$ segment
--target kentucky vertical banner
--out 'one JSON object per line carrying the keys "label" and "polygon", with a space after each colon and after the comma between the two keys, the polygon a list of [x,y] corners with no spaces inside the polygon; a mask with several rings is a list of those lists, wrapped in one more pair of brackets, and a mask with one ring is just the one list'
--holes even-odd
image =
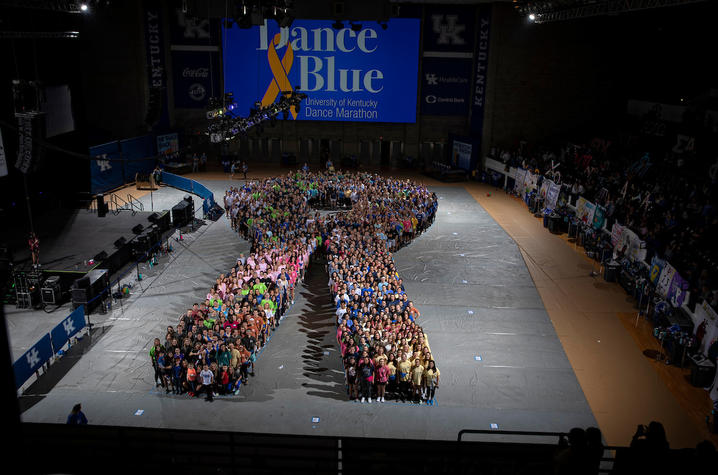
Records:
{"label": "kentucky vertical banner", "polygon": [[475,6],[442,6],[440,7],[426,7],[425,14],[423,40],[423,53],[421,91],[421,113],[427,115],[466,115],[469,110],[472,82],[472,64],[475,34]]}
{"label": "kentucky vertical banner", "polygon": [[162,32],[162,4],[157,0],[145,0],[144,21],[147,62],[148,84],[150,91],[154,88],[161,90],[161,113],[158,125],[161,129],[169,126],[169,121],[167,99],[167,78],[165,60],[164,42]]}
{"label": "kentucky vertical banner", "polygon": [[6,157],[3,140],[2,134],[2,130],[0,130],[0,177],[6,176],[8,175],[8,171]]}
{"label": "kentucky vertical banner", "polygon": [[478,29],[478,41],[475,50],[475,66],[473,88],[473,94],[471,116],[471,133],[475,136],[481,137],[483,133],[483,129],[489,58],[490,23],[492,10],[490,5],[486,5],[479,8]]}

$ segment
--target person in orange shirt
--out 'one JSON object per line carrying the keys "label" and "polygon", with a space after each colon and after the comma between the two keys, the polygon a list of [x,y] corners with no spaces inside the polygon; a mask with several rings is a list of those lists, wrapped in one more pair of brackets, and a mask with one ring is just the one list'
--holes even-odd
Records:
{"label": "person in orange shirt", "polygon": [[185,384],[184,382],[185,389],[189,394],[189,396],[193,397],[196,389],[196,371],[193,363],[191,361],[188,365],[186,379]]}

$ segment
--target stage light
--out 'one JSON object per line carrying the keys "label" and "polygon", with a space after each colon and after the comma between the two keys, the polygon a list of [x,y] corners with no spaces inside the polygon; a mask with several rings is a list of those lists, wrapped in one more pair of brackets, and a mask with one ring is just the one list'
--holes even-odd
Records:
{"label": "stage light", "polygon": [[83,3],[83,4],[80,5],[80,10],[83,12],[87,12],[88,10],[88,5]]}
{"label": "stage light", "polygon": [[344,28],[345,27],[343,23],[341,21],[337,20],[332,25],[334,29],[340,30]]}
{"label": "stage light", "polygon": [[357,32],[361,31],[362,29],[362,24],[360,23],[351,23],[351,30]]}
{"label": "stage light", "polygon": [[378,22],[383,30],[385,30],[389,27],[388,26],[387,22],[378,21]]}
{"label": "stage light", "polygon": [[531,13],[528,17],[530,21],[535,21],[536,17],[535,14]]}

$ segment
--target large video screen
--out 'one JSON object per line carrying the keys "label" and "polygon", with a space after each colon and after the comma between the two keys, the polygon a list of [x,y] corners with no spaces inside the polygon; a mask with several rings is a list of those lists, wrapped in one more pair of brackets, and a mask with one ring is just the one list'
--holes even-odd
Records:
{"label": "large video screen", "polygon": [[234,93],[240,115],[245,116],[258,100],[264,107],[276,101],[281,93],[296,87],[308,96],[297,111],[292,110],[288,120],[366,121],[371,122],[416,122],[416,111],[420,24],[418,19],[390,19],[386,29],[376,22],[363,23],[360,32],[350,28],[334,29],[333,21],[307,20],[295,20],[290,28],[280,28],[274,20],[267,20],[263,25],[241,30],[235,23],[231,28],[223,28],[223,51],[225,91]]}

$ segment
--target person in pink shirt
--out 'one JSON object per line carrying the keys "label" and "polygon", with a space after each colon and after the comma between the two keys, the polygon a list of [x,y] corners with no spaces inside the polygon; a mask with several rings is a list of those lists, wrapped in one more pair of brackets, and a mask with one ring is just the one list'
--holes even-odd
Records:
{"label": "person in pink shirt", "polygon": [[377,402],[385,402],[384,396],[389,376],[390,370],[386,365],[384,360],[380,358],[378,366],[375,371],[377,394]]}

